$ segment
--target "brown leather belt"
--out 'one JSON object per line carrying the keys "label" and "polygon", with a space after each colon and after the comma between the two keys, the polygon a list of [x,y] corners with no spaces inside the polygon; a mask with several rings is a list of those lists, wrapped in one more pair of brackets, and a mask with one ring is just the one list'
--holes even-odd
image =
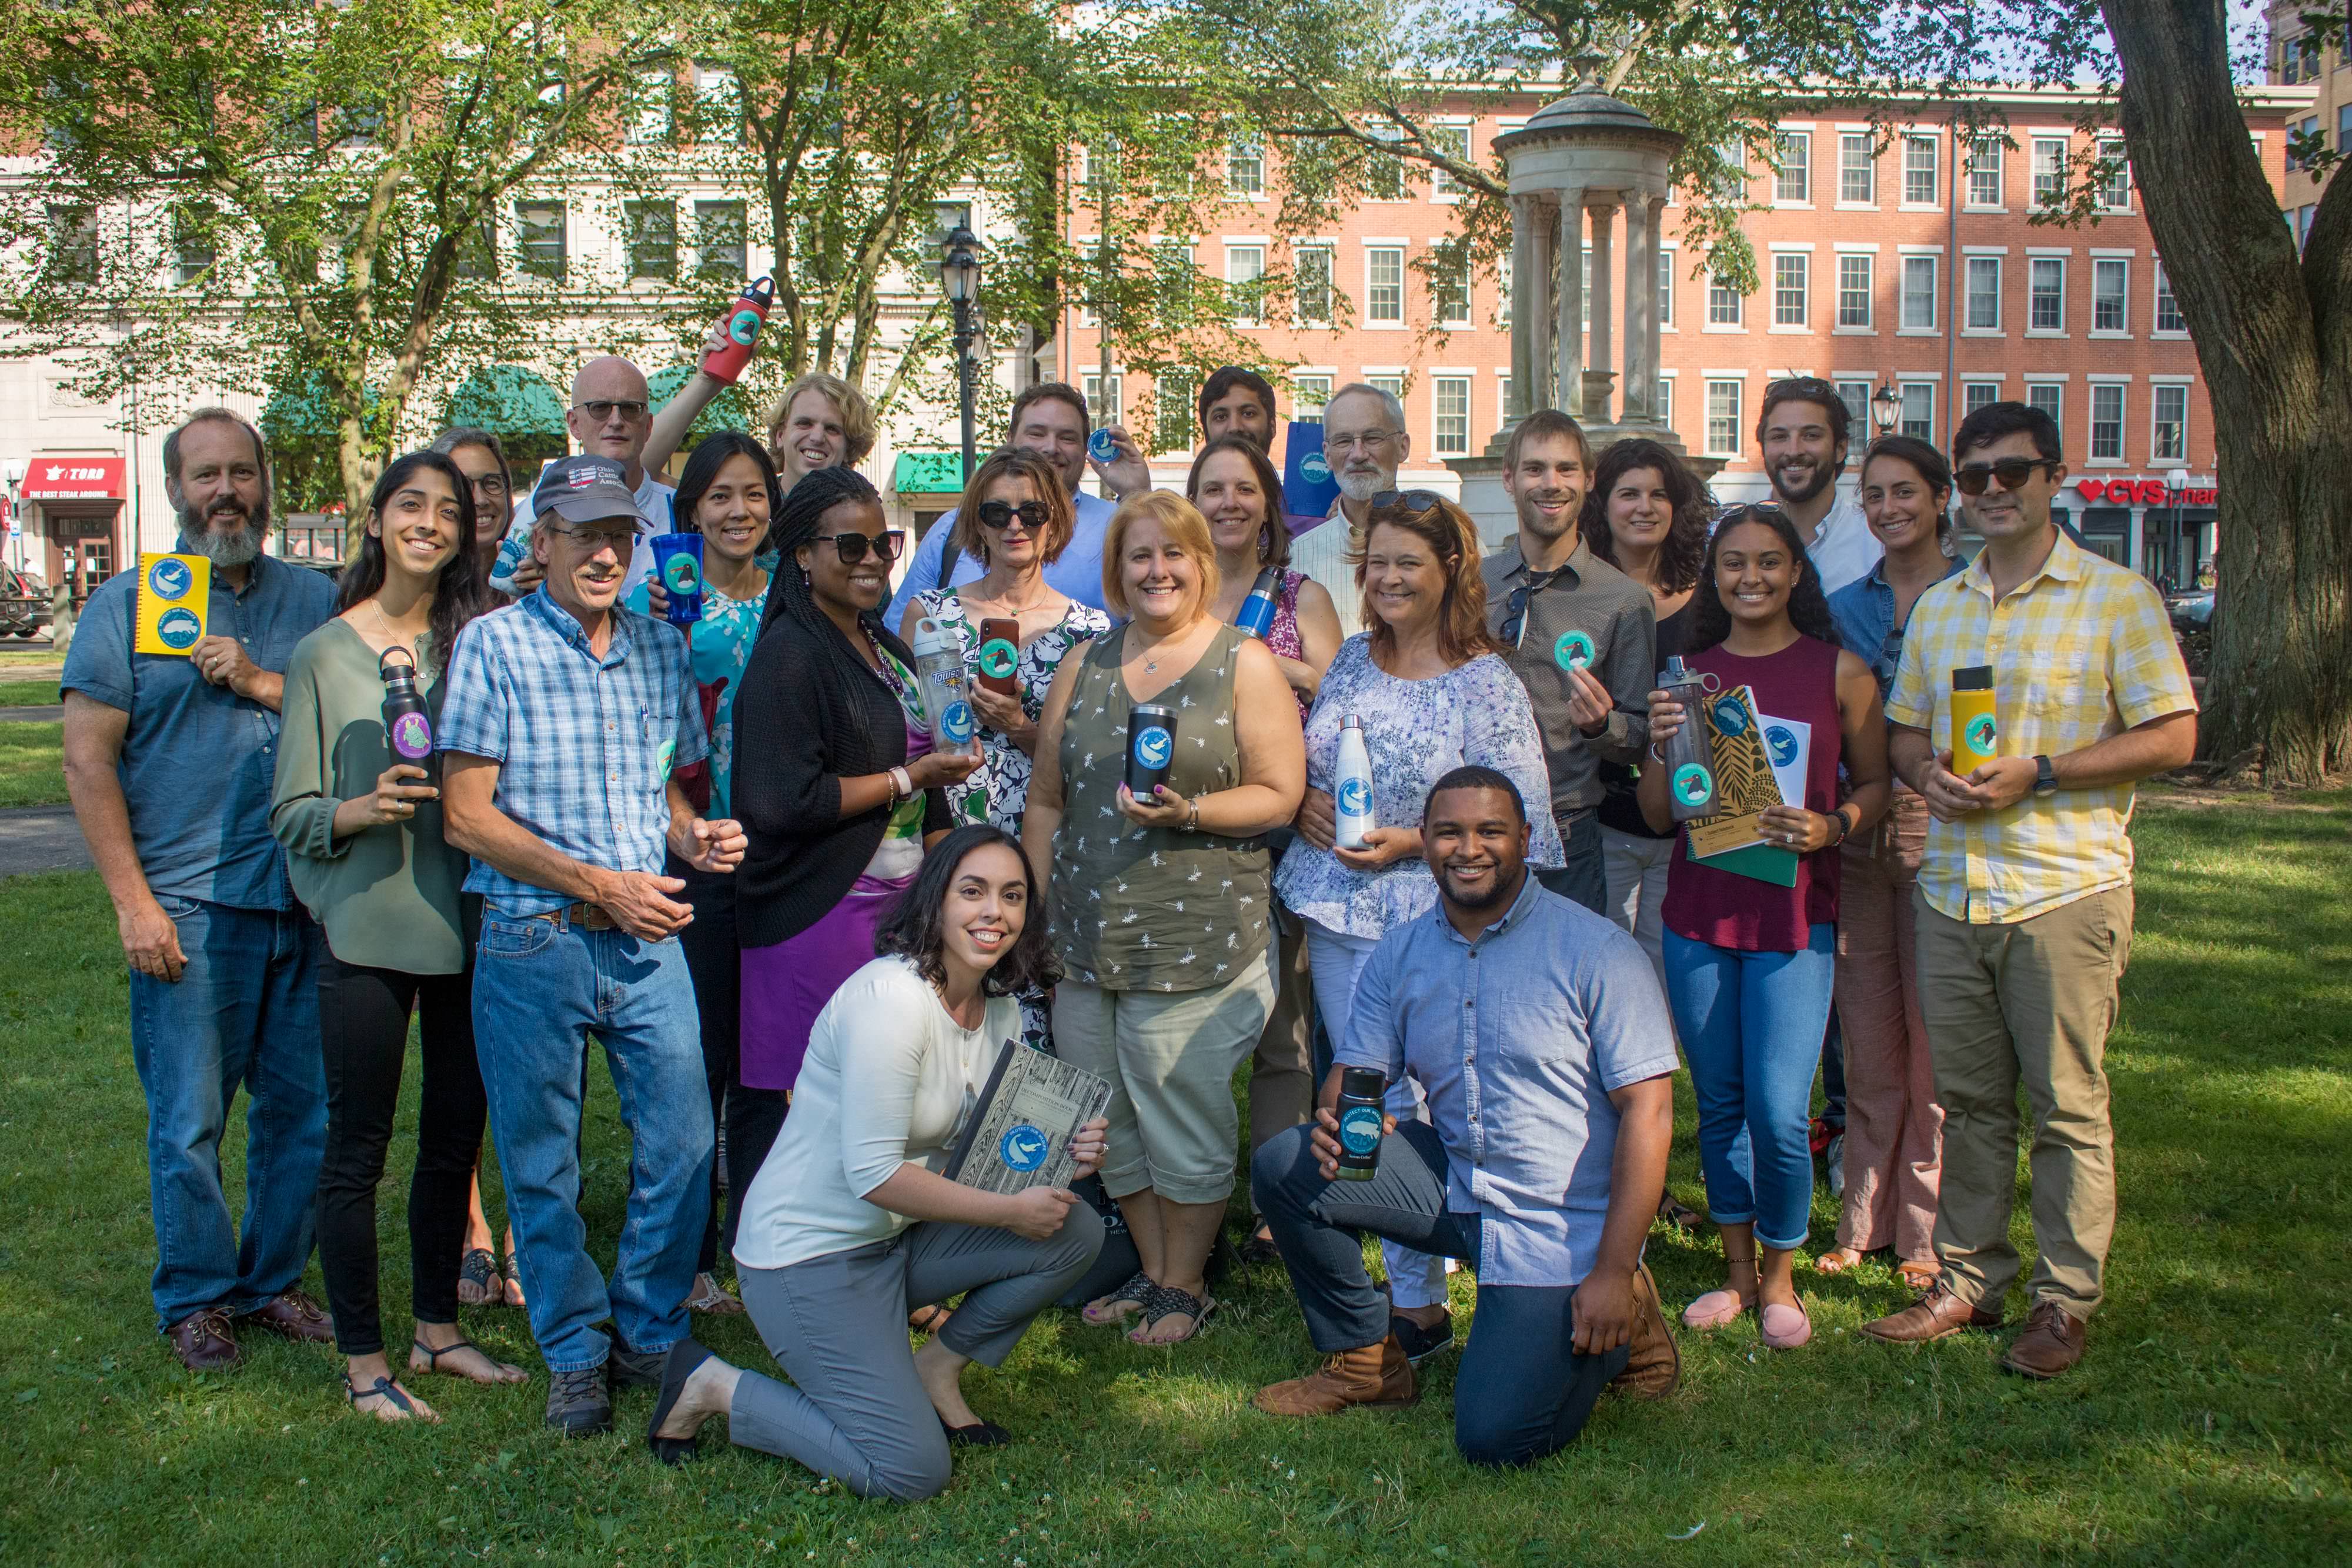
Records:
{"label": "brown leather belt", "polygon": [[585,903],[574,903],[563,910],[545,912],[526,918],[547,921],[562,928],[567,925],[576,925],[583,929],[594,931],[618,929],[618,923],[603,906]]}

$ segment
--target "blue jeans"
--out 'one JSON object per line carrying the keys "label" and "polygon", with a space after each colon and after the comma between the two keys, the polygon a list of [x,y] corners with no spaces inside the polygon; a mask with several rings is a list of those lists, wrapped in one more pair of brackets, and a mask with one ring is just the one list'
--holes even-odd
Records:
{"label": "blue jeans", "polygon": [[[1388,1333],[1389,1308],[1365,1271],[1360,1237],[1368,1232],[1426,1254],[1479,1261],[1482,1216],[1448,1210],[1444,1145],[1433,1126],[1404,1122],[1382,1142],[1378,1167],[1369,1182],[1325,1181],[1314,1158],[1308,1125],[1276,1134],[1252,1159],[1252,1190],[1276,1239],[1315,1346],[1326,1354],[1380,1343]],[[1601,1391],[1628,1364],[1628,1347],[1591,1355],[1573,1351],[1572,1286],[1502,1286],[1481,1283],[1454,1388],[1456,1448],[1469,1462],[1496,1467],[1526,1464],[1566,1447],[1583,1428]]]}
{"label": "blue jeans", "polygon": [[[535,1340],[551,1371],[575,1371],[603,1364],[610,1343],[596,1325],[609,1315],[630,1350],[659,1354],[688,1333],[686,1307],[709,1211],[714,1135],[691,981],[679,941],[645,942],[625,933],[502,915],[493,904],[485,909],[472,996],[476,1040]],[[587,1040],[591,1032],[603,1043],[633,1145],[630,1190],[610,1287],[588,1253],[580,1198],[579,1136]]]}
{"label": "blue jeans", "polygon": [[[131,1026],[135,1064],[147,1102],[151,1201],[159,1257],[151,1285],[159,1328],[167,1328],[206,1308],[250,1312],[299,1283],[313,1247],[313,1203],[325,1142],[326,1102],[315,978],[323,946],[317,926],[303,910],[249,910],[166,894],[157,900],[175,925],[187,965],[177,983],[131,972]],[[241,1241],[224,1191],[218,1149],[238,1087],[248,1094],[245,1213]]]}
{"label": "blue jeans", "polygon": [[1597,813],[1589,810],[1572,821],[1559,825],[1565,856],[1560,867],[1530,867],[1541,885],[1550,892],[1576,903],[1598,915],[1613,917],[1608,906],[1606,852]]}
{"label": "blue jeans", "polygon": [[1780,1250],[1795,1249],[1806,1240],[1812,1190],[1812,1165],[1808,1144],[1811,1093],[1832,996],[1835,927],[1827,923],[1811,925],[1808,948],[1795,953],[1735,951],[1664,932],[1668,998],[1691,1073],[1698,1117],[1698,1142],[1710,1218],[1719,1224],[1752,1222],[1759,1243]]}

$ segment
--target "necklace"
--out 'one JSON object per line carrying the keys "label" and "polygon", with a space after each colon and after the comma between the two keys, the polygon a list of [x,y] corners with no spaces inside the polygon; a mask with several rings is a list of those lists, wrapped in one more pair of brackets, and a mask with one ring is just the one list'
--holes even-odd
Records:
{"label": "necklace", "polygon": [[[388,644],[404,645],[401,641],[402,634],[394,628],[382,611],[380,600],[371,598],[368,604]],[[429,622],[404,644],[414,657],[415,652],[414,642],[429,632]]]}

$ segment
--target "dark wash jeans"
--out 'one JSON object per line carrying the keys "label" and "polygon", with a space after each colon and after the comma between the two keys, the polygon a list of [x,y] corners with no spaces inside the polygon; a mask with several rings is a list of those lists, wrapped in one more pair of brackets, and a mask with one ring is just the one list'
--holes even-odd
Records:
{"label": "dark wash jeans", "polygon": [[1572,821],[1559,824],[1565,859],[1561,867],[1531,867],[1539,883],[1549,891],[1598,914],[1608,916],[1605,852],[1596,810],[1587,810]]}
{"label": "dark wash jeans", "polygon": [[[1446,1212],[1445,1155],[1439,1134],[1426,1124],[1407,1123],[1383,1140],[1378,1169],[1370,1182],[1325,1181],[1315,1160],[1307,1125],[1275,1136],[1253,1159],[1253,1193],[1272,1229],[1317,1349],[1328,1354],[1378,1343],[1387,1334],[1388,1303],[1371,1283],[1363,1263],[1361,1237],[1368,1232],[1432,1255],[1462,1259],[1475,1269],[1480,1254],[1480,1215]],[[1582,1430],[1602,1389],[1628,1363],[1626,1347],[1593,1356],[1573,1351],[1572,1287],[1501,1286],[1481,1283],[1455,1387],[1455,1435],[1458,1450],[1472,1463],[1496,1467],[1528,1463],[1566,1448]]]}

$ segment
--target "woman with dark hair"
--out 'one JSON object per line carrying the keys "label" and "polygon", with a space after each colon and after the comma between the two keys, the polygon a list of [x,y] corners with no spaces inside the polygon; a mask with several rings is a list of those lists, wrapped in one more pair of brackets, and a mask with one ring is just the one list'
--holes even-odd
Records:
{"label": "woman with dark hair", "polygon": [[[1655,617],[1655,656],[1659,664],[1686,651],[1696,613],[1695,591],[1704,561],[1713,509],[1705,486],[1673,450],[1646,438],[1615,442],[1602,452],[1584,503],[1580,530],[1591,552],[1650,591]],[[1660,912],[1675,835],[1652,832],[1635,798],[1639,768],[1604,760],[1597,767],[1605,795],[1597,811],[1603,845],[1608,913],[1641,944],[1664,984]],[[1694,1222],[1697,1216],[1674,1204],[1679,1217]]]}
{"label": "woman with dark hair", "polygon": [[513,503],[512,468],[499,438],[493,433],[474,426],[451,426],[440,432],[425,450],[450,457],[467,479],[475,514],[474,542],[486,579],[508,529]]}
{"label": "woman with dark hair", "polygon": [[[765,448],[744,432],[717,431],[697,444],[688,459],[673,498],[676,528],[703,538],[701,617],[685,628],[709,742],[708,758],[677,774],[688,800],[709,818],[728,818],[731,813],[735,706],[769,597],[771,574],[759,559],[781,501],[777,476]],[[737,1082],[740,1036],[740,956],[736,917],[736,878],[698,871],[671,854],[665,873],[681,879],[696,917],[678,934],[696,990],[701,1042],[714,1124],[722,1124],[727,1096]],[[714,1164],[711,1215],[705,1231],[689,1309],[721,1314],[740,1312],[740,1302],[719,1285],[715,1273],[722,1245],[732,1242],[733,1207],[723,1235],[719,1214],[719,1182]],[[654,613],[650,579],[631,590],[625,603],[642,612]],[[742,1186],[731,1186],[736,1208]]]}
{"label": "woman with dark hair", "polygon": [[[1054,981],[1038,883],[1017,842],[992,825],[959,828],[935,848],[874,939],[876,956],[845,982],[819,1013],[797,1086],[797,1108],[750,1187],[735,1249],[751,1320],[791,1385],[728,1364],[688,1338],[672,1346],[647,1433],[650,1448],[667,1463],[691,1458],[702,1422],[724,1414],[732,1443],[791,1458],[862,1497],[919,1501],[945,1489],[951,1446],[1003,1446],[1012,1436],[971,1412],[959,1381],[971,1361],[999,1368],[1038,1313],[1087,1271],[1103,1244],[1101,1220],[1066,1187],[1040,1186],[1006,1195],[960,1185],[940,1175],[999,1056],[1018,1037],[1017,995]],[[902,1326],[908,1310],[968,1291],[952,1318],[916,1352]],[[1070,1140],[1081,1177],[1101,1162],[1106,1122],[1083,1124]]]}
{"label": "woman with dark hair", "polygon": [[[1871,834],[1851,837],[1842,848],[1842,902],[1835,994],[1844,1040],[1847,1107],[1843,1205],[1836,1246],[1814,1262],[1821,1273],[1841,1273],[1870,1252],[1891,1246],[1905,1282],[1924,1291],[1940,1272],[1932,1240],[1938,1204],[1942,1119],[1915,967],[1913,889],[1923,856],[1928,812],[1923,799],[1896,780],[1886,815]],[[1865,576],[1829,595],[1829,609],[1843,644],[1871,664],[1883,700],[1893,684],[1911,610],[1927,588],[1965,568],[1951,542],[1951,471],[1929,442],[1890,434],[1873,443],[1861,465],[1860,497],[1866,522],[1885,553]]]}
{"label": "woman with dark hair", "polygon": [[[1739,872],[1692,858],[1688,838],[1671,865],[1663,913],[1668,999],[1692,1075],[1708,1207],[1723,1238],[1729,1278],[1685,1310],[1687,1327],[1718,1329],[1758,1308],[1763,1344],[1792,1349],[1809,1341],[1812,1326],[1793,1284],[1793,1258],[1805,1242],[1813,1175],[1807,1138],[1811,1092],[1832,1001],[1841,843],[1876,821],[1887,800],[1886,736],[1877,685],[1864,660],[1838,647],[1815,568],[1787,516],[1773,506],[1743,506],[1726,515],[1709,545],[1687,664],[1716,685],[1706,714],[1688,713],[1664,690],[1650,694],[1651,757],[1686,723],[1706,725],[1706,734],[1737,734],[1747,715],[1733,694],[1747,690],[1773,763],[1802,779],[1801,799],[1765,808]],[[1660,832],[1674,828],[1665,769],[1646,767],[1637,789],[1647,821]],[[1851,792],[1839,798],[1842,767]]]}
{"label": "woman with dark hair", "polygon": [[729,1095],[727,1127],[730,1189],[746,1191],[782,1124],[815,1019],[834,993],[873,953],[875,933],[920,867],[925,841],[951,825],[944,789],[970,776],[978,759],[938,755],[912,672],[913,653],[878,618],[905,534],[887,528],[878,493],[853,469],[813,470],[786,495],[772,528],[781,559],[734,712],[732,806],[751,841],[735,889],[741,1003],[739,1093]]}
{"label": "woman with dark hair", "polygon": [[1303,720],[1342,640],[1339,618],[1328,591],[1289,566],[1291,537],[1284,517],[1281,479],[1262,447],[1244,435],[1223,435],[1205,444],[1195,456],[1184,493],[1207,519],[1217,554],[1221,589],[1212,612],[1222,623],[1234,624],[1260,574],[1271,569],[1276,572],[1275,617],[1260,640],[1276,658],[1297,699]]}
{"label": "woman with dark hair", "polygon": [[[487,590],[475,537],[473,495],[463,472],[445,455],[415,453],[392,462],[373,488],[358,554],[341,579],[336,617],[298,644],[287,672],[270,827],[287,849],[294,891],[322,925],[329,948],[318,976],[328,1124],[317,1202],[320,1253],[351,1406],[385,1421],[438,1418],[394,1376],[386,1354],[378,1302],[375,1198],[395,1120],[412,1012],[420,1013],[423,1069],[416,1157],[407,1205],[415,1323],[407,1368],[489,1383],[522,1383],[526,1375],[472,1346],[457,1327],[458,1272],[471,1179],[488,1111],[472,1035],[470,955],[459,903],[467,858],[445,841],[439,797],[426,766],[450,653],[466,624],[486,606]],[[386,735],[383,669],[406,667],[422,692],[426,724]]]}

